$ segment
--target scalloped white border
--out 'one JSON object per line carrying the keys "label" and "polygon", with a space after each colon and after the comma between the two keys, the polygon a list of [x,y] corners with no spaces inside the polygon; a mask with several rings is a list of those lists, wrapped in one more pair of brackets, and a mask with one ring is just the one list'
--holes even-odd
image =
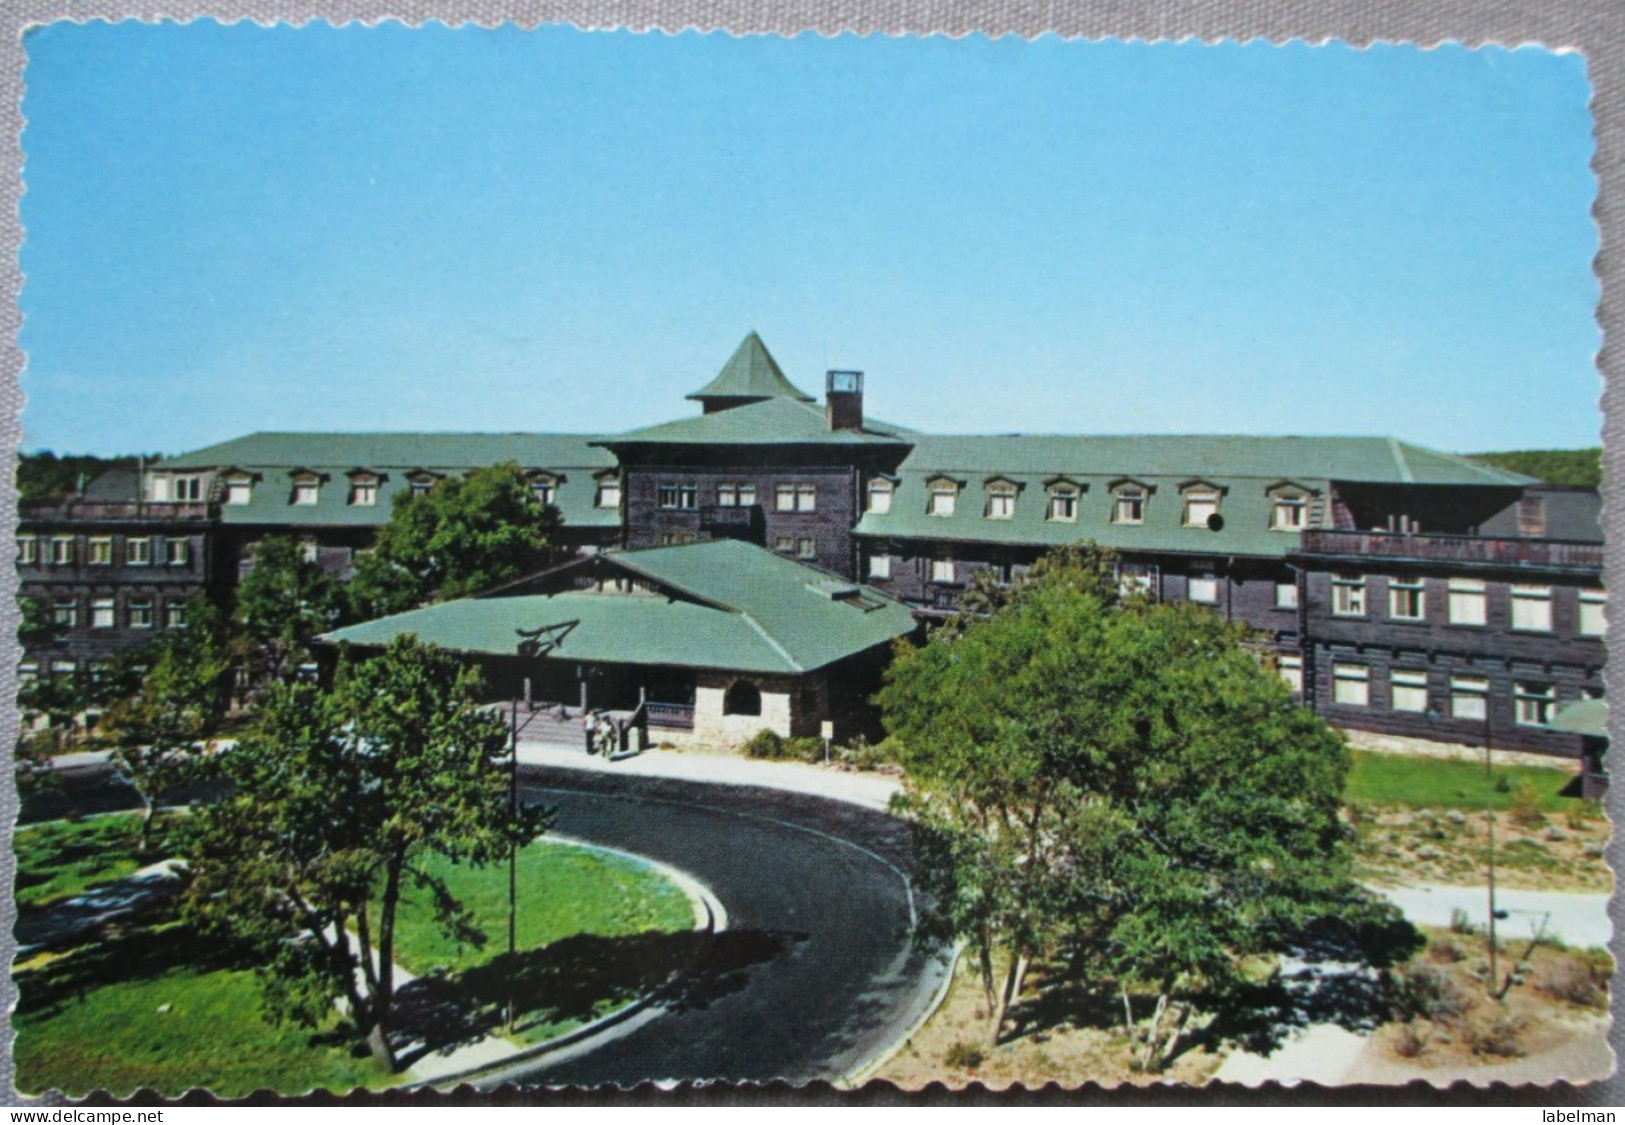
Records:
{"label": "scalloped white border", "polygon": [[[18,347],[21,231],[17,210],[22,191],[21,109],[27,29],[56,22],[125,19],[303,25],[311,22],[463,26],[570,24],[585,30],[752,35],[927,35],[1168,41],[1385,44],[1538,47],[1583,53],[1592,84],[1597,192],[1593,212],[1600,234],[1598,319],[1604,333],[1598,363],[1602,378],[1607,584],[1625,573],[1625,504],[1614,503],[1625,468],[1625,403],[1617,376],[1625,372],[1618,341],[1625,326],[1620,263],[1625,216],[1625,5],[1615,0],[1443,0],[1412,4],[1402,0],[888,0],[327,0],[222,0],[218,3],[141,0],[0,0],[0,446],[11,457],[19,442],[23,356]],[[0,570],[0,700],[16,698],[16,575],[9,565]],[[1625,1105],[1625,1084],[1617,1065],[1613,1079],[1554,1096],[1540,1088],[1498,1088],[1510,1101],[1574,1105]],[[10,887],[16,872],[9,841],[17,797],[9,768],[0,778],[0,887]],[[25,1104],[16,1092],[9,1034],[0,1039],[0,1101]],[[1304,1104],[1311,1089],[1253,1091],[1248,1103]],[[1610,904],[1616,964],[1625,963],[1625,912],[1618,894]],[[1625,1021],[1620,1018],[1625,969],[1618,969],[1613,984],[1615,1054],[1625,1042]],[[1625,764],[1617,764],[1620,780],[1606,802],[1611,819],[1625,824]],[[16,521],[15,485],[9,473],[0,478],[0,521]],[[0,745],[7,754],[18,733],[15,710],[0,707]],[[1625,700],[1625,659],[1605,672],[1610,695]],[[1112,1101],[1111,1092],[1087,1082],[1066,1100]],[[1610,651],[1625,643],[1625,617],[1616,612],[1609,621]],[[0,976],[0,1009],[10,1011],[17,998],[7,973]],[[996,1104],[999,1095],[973,1089],[947,1100]],[[8,913],[0,938],[8,963],[14,950]],[[1607,857],[1618,870],[1625,843],[1616,833]],[[1614,735],[1625,732],[1625,707],[1610,719]],[[802,1091],[805,1101],[831,1101],[824,1091]],[[725,1101],[727,1091],[711,1086],[712,1101]],[[12,910],[8,893],[0,910]]]}

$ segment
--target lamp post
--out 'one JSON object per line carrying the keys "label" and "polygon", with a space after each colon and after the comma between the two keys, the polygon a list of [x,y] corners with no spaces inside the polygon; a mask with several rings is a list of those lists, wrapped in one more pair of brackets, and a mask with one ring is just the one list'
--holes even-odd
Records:
{"label": "lamp post", "polygon": [[1495,844],[1494,789],[1491,762],[1491,724],[1490,693],[1486,690],[1484,702],[1484,729],[1483,734],[1486,789],[1487,861],[1487,878],[1489,991],[1492,996],[1497,995],[1498,965],[1497,935],[1496,928],[1497,916],[1495,882]]}
{"label": "lamp post", "polygon": [[[508,950],[510,958],[510,983],[515,975],[514,959],[516,955],[516,887],[517,839],[511,837],[509,851],[508,908]],[[513,699],[510,708],[510,818],[517,821],[517,747],[519,731],[518,716],[518,700]],[[510,984],[506,1015],[507,1033],[512,1034],[515,1020],[515,998]]]}

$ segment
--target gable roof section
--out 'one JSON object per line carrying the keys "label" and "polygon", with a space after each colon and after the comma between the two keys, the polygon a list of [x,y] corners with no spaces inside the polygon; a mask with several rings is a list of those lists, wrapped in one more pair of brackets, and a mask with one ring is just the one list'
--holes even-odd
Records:
{"label": "gable roof section", "polygon": [[786,398],[810,403],[816,400],[791,384],[756,332],[750,331],[721,370],[704,388],[685,396],[692,400],[739,398],[750,399]]}
{"label": "gable roof section", "polygon": [[[556,490],[555,501],[568,527],[618,527],[619,509],[598,509],[593,472],[617,467],[614,455],[592,443],[593,435],[502,433],[305,433],[261,432],[165,459],[153,466],[155,472],[228,467],[265,474],[251,492],[249,504],[221,506],[221,519],[228,524],[299,526],[380,526],[389,520],[395,495],[410,491],[412,477],[418,469],[444,476],[508,461],[557,474],[580,469]],[[320,491],[316,505],[290,505],[284,488],[270,486],[292,468],[306,468],[333,478]],[[357,469],[383,474],[375,505],[351,505],[347,488],[336,483]]]}
{"label": "gable roof section", "polygon": [[687,418],[596,439],[594,443],[610,449],[637,444],[700,445],[844,445],[889,444],[901,447],[905,442],[896,428],[868,419],[863,430],[830,430],[822,408],[780,396],[723,411]]}
{"label": "gable roof section", "polygon": [[559,659],[777,674],[808,672],[891,641],[915,628],[911,611],[888,596],[865,587],[851,586],[857,597],[832,597],[829,576],[740,541],[718,541],[601,556],[602,562],[680,595],[591,593],[572,590],[551,594],[492,595],[446,603],[338,630],[324,639],[380,647],[402,632],[459,652],[515,656],[523,630],[578,621],[554,651]]}

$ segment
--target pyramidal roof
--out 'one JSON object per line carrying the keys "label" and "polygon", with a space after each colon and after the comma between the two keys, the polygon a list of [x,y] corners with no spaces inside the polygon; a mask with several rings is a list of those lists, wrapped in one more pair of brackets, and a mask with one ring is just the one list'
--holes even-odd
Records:
{"label": "pyramidal roof", "polygon": [[805,402],[815,402],[814,398],[795,387],[786,377],[756,332],[751,330],[715,378],[703,388],[686,396],[690,400],[791,398]]}

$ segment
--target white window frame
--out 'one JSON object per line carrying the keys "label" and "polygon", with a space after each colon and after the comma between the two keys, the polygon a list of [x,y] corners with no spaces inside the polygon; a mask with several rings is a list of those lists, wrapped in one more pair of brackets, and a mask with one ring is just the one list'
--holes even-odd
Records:
{"label": "white window frame", "polygon": [[94,629],[113,629],[117,627],[117,599],[113,596],[100,596],[91,598],[90,607],[90,627]]}
{"label": "white window frame", "polygon": [[315,506],[319,504],[321,484],[319,478],[313,475],[301,475],[293,478],[290,503],[295,506]]}
{"label": "white window frame", "polygon": [[988,485],[986,503],[983,518],[999,520],[1009,520],[1015,517],[1018,489],[1012,484],[1002,482]]}
{"label": "white window frame", "polygon": [[74,566],[76,562],[76,540],[74,536],[68,535],[59,535],[53,537],[51,541],[51,566]]}
{"label": "white window frame", "polygon": [[1487,587],[1483,580],[1451,577],[1447,582],[1447,620],[1450,625],[1476,627],[1487,626]]}
{"label": "white window frame", "polygon": [[692,511],[696,509],[698,492],[696,484],[692,482],[676,481],[668,481],[657,484],[657,505],[660,510],[673,511]]}
{"label": "white window frame", "polygon": [[950,585],[957,584],[957,571],[954,558],[938,557],[930,560],[930,579],[932,583]]}
{"label": "white window frame", "polygon": [[1208,486],[1198,486],[1185,490],[1183,497],[1183,526],[1207,529],[1209,518],[1219,514],[1221,503],[1221,490]]}
{"label": "white window frame", "polygon": [[1395,668],[1390,670],[1390,709],[1397,712],[1416,713],[1426,713],[1429,705],[1429,694],[1428,675],[1426,670]]}
{"label": "white window frame", "polygon": [[1303,673],[1303,657],[1298,654],[1277,654],[1276,663],[1277,673],[1295,696],[1302,697],[1304,692]]}
{"label": "white window frame", "polygon": [[1275,584],[1274,606],[1278,609],[1289,610],[1295,610],[1299,608],[1299,596],[1297,583],[1294,579],[1283,582],[1278,580]]}
{"label": "white window frame", "polygon": [[1487,719],[1490,684],[1488,677],[1471,675],[1452,675],[1450,681],[1450,717],[1457,720],[1483,722]]}
{"label": "white window frame", "polygon": [[229,506],[246,506],[252,502],[253,481],[252,477],[245,475],[234,475],[226,478],[224,485],[223,503]]}
{"label": "white window frame", "polygon": [[870,553],[868,560],[868,577],[872,580],[889,580],[892,576],[892,558],[889,554],[881,553]]}
{"label": "white window frame", "polygon": [[87,563],[92,566],[112,566],[114,562],[114,544],[112,536],[95,536],[88,539]]}
{"label": "white window frame", "polygon": [[1220,578],[1214,573],[1191,574],[1187,580],[1187,600],[1197,604],[1210,605],[1217,605],[1219,601]]}
{"label": "white window frame", "polygon": [[380,480],[377,476],[359,475],[351,478],[348,499],[349,506],[360,507],[372,507],[377,505],[380,487]]}
{"label": "white window frame", "polygon": [[1049,491],[1048,502],[1047,519],[1053,522],[1062,522],[1073,523],[1077,522],[1080,497],[1080,490],[1072,486],[1056,486]]}
{"label": "white window frame", "polygon": [[[1388,614],[1391,620],[1408,621],[1423,621],[1426,617],[1426,581],[1420,578],[1404,579],[1390,577],[1388,581]],[[1401,613],[1401,605],[1408,595],[1414,595],[1414,613]]]}
{"label": "white window frame", "polygon": [[1332,574],[1332,615],[1339,617],[1365,617],[1367,609],[1367,583],[1366,576],[1353,574]]}
{"label": "white window frame", "polygon": [[156,610],[155,599],[150,596],[130,598],[127,605],[129,628],[134,629],[154,629],[156,618]]}
{"label": "white window frame", "polygon": [[126,565],[133,566],[151,566],[152,552],[152,539],[147,536],[125,538]]}
{"label": "white window frame", "polygon": [[1271,509],[1270,530],[1295,532],[1303,530],[1307,525],[1308,497],[1298,493],[1278,493],[1271,498]]}
{"label": "white window frame", "polygon": [[796,537],[784,535],[775,536],[774,543],[774,549],[776,553],[790,555],[794,553],[796,548]]}
{"label": "white window frame", "polygon": [[1594,589],[1581,589],[1577,595],[1577,632],[1578,636],[1601,637],[1606,636],[1606,617],[1607,595],[1606,591]]}
{"label": "white window frame", "polygon": [[1509,589],[1510,627],[1515,632],[1552,633],[1552,611],[1553,591],[1551,586],[1513,585]]}
{"label": "white window frame", "polygon": [[1514,701],[1514,722],[1520,726],[1543,727],[1549,726],[1556,706],[1556,688],[1554,684],[1541,684],[1524,681],[1515,681],[1513,693]]}
{"label": "white window frame", "polygon": [[166,539],[166,566],[186,566],[191,564],[191,543],[185,538],[175,537]]}
{"label": "white window frame", "polygon": [[186,610],[187,602],[183,599],[172,599],[165,602],[163,607],[165,626],[172,629],[185,627],[186,622]]}
{"label": "white window frame", "polygon": [[1370,666],[1343,662],[1333,662],[1333,702],[1337,705],[1370,707]]}
{"label": "white window frame", "polygon": [[17,537],[17,561],[19,565],[37,565],[39,557],[38,540],[36,536],[29,535]]}
{"label": "white window frame", "polygon": [[622,485],[619,477],[610,476],[597,478],[595,492],[595,507],[602,509],[619,509],[621,502]]}
{"label": "white window frame", "polygon": [[931,483],[929,487],[927,515],[938,517],[951,517],[955,515],[957,505],[958,487],[954,482],[937,480]]}
{"label": "white window frame", "polygon": [[816,539],[809,537],[798,537],[796,547],[796,557],[800,559],[815,559],[817,555],[817,548]]}
{"label": "white window frame", "polygon": [[174,501],[179,502],[199,502],[203,499],[202,478],[198,475],[173,476],[171,484],[171,494]]}
{"label": "white window frame", "polygon": [[1119,488],[1113,491],[1112,523],[1124,525],[1143,525],[1148,501],[1148,491],[1142,487],[1133,486]]}
{"label": "white window frame", "polygon": [[868,482],[866,494],[866,512],[873,514],[882,515],[890,513],[894,497],[895,488],[892,482],[884,479],[874,478]]}

